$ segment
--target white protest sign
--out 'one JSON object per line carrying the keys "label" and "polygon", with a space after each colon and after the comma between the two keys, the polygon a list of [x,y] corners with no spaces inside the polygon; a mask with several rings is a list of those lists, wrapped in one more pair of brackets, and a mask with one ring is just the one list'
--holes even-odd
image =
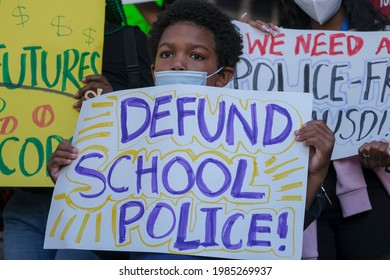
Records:
{"label": "white protest sign", "polygon": [[264,33],[243,23],[234,22],[243,36],[244,44],[244,54],[238,66],[234,80],[228,86],[232,88],[265,91],[311,92],[314,98],[313,119],[323,119],[335,133],[336,141],[332,158],[336,159],[356,155],[358,149],[362,144],[373,140],[390,139],[390,108],[389,104],[390,88],[390,32],[354,32],[282,29],[282,33],[274,37]]}
{"label": "white protest sign", "polygon": [[309,120],[312,108],[312,98],[310,94],[257,92],[224,88],[182,85],[174,85],[120,91],[94,98],[83,103],[73,140],[74,144],[80,151],[77,159],[69,166],[63,169],[55,187],[46,233],[45,248],[75,248],[175,253],[239,259],[301,259],[303,224],[308,167],[308,147],[295,141],[293,132]]}

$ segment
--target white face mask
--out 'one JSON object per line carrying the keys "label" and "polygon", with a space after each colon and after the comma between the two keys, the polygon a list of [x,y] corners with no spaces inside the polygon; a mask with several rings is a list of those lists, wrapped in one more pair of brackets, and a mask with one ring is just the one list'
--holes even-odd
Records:
{"label": "white face mask", "polygon": [[156,86],[175,84],[182,84],[201,85],[205,86],[208,78],[209,78],[221,71],[224,68],[222,67],[213,73],[207,76],[207,72],[193,71],[181,70],[159,71],[154,73],[156,80]]}
{"label": "white face mask", "polygon": [[341,5],[342,0],[294,0],[295,3],[307,14],[313,19],[322,25],[324,23],[334,15],[336,14],[336,13],[339,9]]}

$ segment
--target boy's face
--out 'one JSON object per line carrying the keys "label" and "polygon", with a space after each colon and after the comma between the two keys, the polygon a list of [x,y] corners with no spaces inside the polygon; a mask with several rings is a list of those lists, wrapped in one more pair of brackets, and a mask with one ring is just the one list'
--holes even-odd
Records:
{"label": "boy's face", "polygon": [[[214,46],[214,42],[213,35],[207,30],[190,22],[180,22],[166,28],[160,40],[154,65],[152,67],[152,71],[177,70],[202,71],[211,74],[218,70],[218,58]],[[216,86],[220,87],[225,86],[230,79],[233,73],[232,67],[225,67],[221,72],[207,79],[207,86]]]}

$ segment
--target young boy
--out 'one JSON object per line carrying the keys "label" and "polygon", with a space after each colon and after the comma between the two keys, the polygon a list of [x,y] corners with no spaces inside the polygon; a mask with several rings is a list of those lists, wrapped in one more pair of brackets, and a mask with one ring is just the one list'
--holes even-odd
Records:
{"label": "young boy", "polygon": [[[224,87],[231,79],[236,65],[242,52],[242,39],[229,17],[224,14],[211,4],[205,1],[193,0],[178,0],[169,6],[166,11],[162,12],[152,27],[148,43],[149,49],[153,64],[151,68],[155,76],[155,80],[158,85],[160,74],[164,72],[170,74],[171,81],[177,81],[177,77],[187,71],[202,72],[207,72],[207,76],[196,76],[207,80],[202,82],[208,86]],[[295,132],[296,141],[303,142],[311,147],[310,156],[306,208],[310,207],[316,193],[326,175],[334,142],[334,136],[330,129],[321,121],[310,121],[299,130]],[[47,168],[54,183],[62,166],[70,164],[77,156],[78,150],[65,140],[59,146],[50,159]],[[194,256],[146,253],[132,253],[132,258],[137,259],[200,259],[200,257]],[[169,80],[164,80],[164,84],[168,84]],[[179,77],[182,82],[186,83],[183,78]]]}
{"label": "young boy", "polygon": [[207,85],[212,86],[223,87],[229,82],[233,75],[234,69],[242,53],[242,39],[240,34],[232,23],[230,18],[224,14],[211,4],[204,1],[176,1],[164,12],[160,14],[157,21],[153,24],[150,32],[148,41],[149,53],[153,64],[152,67],[153,72],[157,73],[163,70],[180,70],[203,71],[212,76],[207,79]]}

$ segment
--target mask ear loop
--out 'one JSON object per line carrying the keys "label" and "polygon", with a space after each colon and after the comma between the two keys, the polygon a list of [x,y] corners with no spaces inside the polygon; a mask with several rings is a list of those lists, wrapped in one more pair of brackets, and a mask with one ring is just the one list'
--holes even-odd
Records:
{"label": "mask ear loop", "polygon": [[206,75],[206,79],[207,79],[217,74],[223,69],[225,68],[223,66],[221,67],[211,74],[207,76]]}

